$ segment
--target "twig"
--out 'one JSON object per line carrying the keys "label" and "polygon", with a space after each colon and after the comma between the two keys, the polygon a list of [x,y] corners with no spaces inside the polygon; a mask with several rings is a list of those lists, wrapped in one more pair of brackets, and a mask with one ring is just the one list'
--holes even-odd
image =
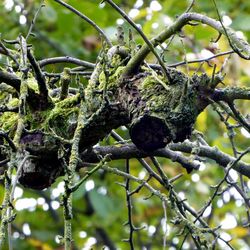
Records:
{"label": "twig", "polygon": [[28,49],[27,54],[27,56],[32,66],[36,76],[36,78],[38,85],[39,89],[39,93],[46,103],[47,101],[48,103],[48,90],[46,85],[46,81],[43,73],[42,72],[40,67],[38,63],[30,50],[31,49]]}
{"label": "twig", "polygon": [[[241,58],[248,60],[250,59],[250,55],[246,56],[243,54],[242,53],[241,48],[240,50],[237,46],[237,43],[235,46],[234,42],[230,36],[229,32],[228,31],[224,25],[220,14],[215,0],[212,0],[214,4],[219,20],[220,23],[223,29],[225,36],[226,36],[231,47]],[[239,37],[238,39],[240,39]]]}
{"label": "twig", "polygon": [[25,39],[21,36],[19,36],[19,40],[21,48],[21,59],[20,70],[22,73],[21,78],[20,93],[19,102],[19,106],[18,119],[17,126],[14,137],[13,142],[18,149],[21,137],[24,127],[24,117],[26,113],[26,98],[28,95],[28,86],[27,82],[28,76],[28,71],[29,69],[27,63],[27,44]]}
{"label": "twig", "polygon": [[[169,79],[168,74],[165,67],[164,63],[154,48],[153,44],[151,42],[146,36],[143,32],[134,22],[128,15],[111,0],[103,0],[103,2],[106,2],[110,4],[125,20],[138,32],[145,42],[152,53],[154,54],[162,68],[162,69],[166,76],[169,81]],[[124,73],[124,75],[129,75],[133,69],[130,69],[128,72],[128,68]],[[137,66],[138,67],[140,64],[137,65]]]}
{"label": "twig", "polygon": [[242,126],[250,133],[250,123],[248,123],[248,122],[243,116],[235,107],[234,103],[232,103],[228,102],[228,104],[233,113],[235,117]]}
{"label": "twig", "polygon": [[12,87],[18,92],[20,91],[20,87],[21,81],[19,77],[12,73],[6,72],[0,70],[0,85],[3,82]]}
{"label": "twig", "polygon": [[3,132],[5,131],[0,130],[0,137],[2,137],[6,140],[13,151],[16,152],[17,149],[14,143],[10,138],[7,133]]}
{"label": "twig", "polygon": [[186,10],[185,13],[186,13],[190,12],[194,5],[195,4],[195,0],[192,0],[190,4]]}
{"label": "twig", "polygon": [[95,64],[85,61],[72,57],[68,56],[64,56],[66,57],[59,57],[49,58],[38,61],[40,67],[43,67],[50,64],[65,63],[71,63],[88,68],[94,69],[95,68]]}
{"label": "twig", "polygon": [[[133,223],[132,216],[132,204],[130,192],[130,179],[126,179],[125,187],[126,193],[127,208],[128,212],[128,216],[129,234],[129,238],[128,240],[130,247],[131,250],[134,250],[133,235],[133,233],[135,230]],[[126,162],[126,170],[127,174],[130,174],[130,170],[129,159],[127,159]]]}
{"label": "twig", "polygon": [[[0,228],[0,248],[2,248],[6,238],[6,232],[8,229],[8,225],[14,218],[14,214],[13,216],[8,213],[10,212],[8,211],[12,211],[12,207],[11,208],[11,210],[8,209],[10,208],[8,207],[13,205],[10,203],[11,187],[12,189],[11,178],[14,167],[14,158],[13,156],[11,160],[8,164],[8,169],[5,173],[4,190],[5,190],[2,205]],[[9,241],[7,242],[10,242],[10,238]],[[8,236],[10,236],[9,233]]]}
{"label": "twig", "polygon": [[83,123],[84,119],[85,107],[83,101],[81,101],[81,103],[78,116],[77,128],[75,130],[72,144],[71,149],[69,161],[69,166],[64,166],[66,167],[65,172],[66,170],[65,181],[65,191],[63,197],[63,203],[64,225],[64,244],[65,250],[70,250],[72,245],[72,226],[71,222],[72,216],[72,193],[71,188],[73,184],[73,180],[75,175],[76,166],[77,168],[79,149],[79,144],[82,131]]}
{"label": "twig", "polygon": [[5,159],[1,161],[0,162],[0,167],[2,167],[6,165],[10,160],[11,159]]}
{"label": "twig", "polygon": [[0,53],[4,54],[10,58],[14,61],[18,69],[19,65],[19,64],[16,58],[11,54],[10,50],[6,48],[2,41],[0,39],[0,47],[2,50]]}
{"label": "twig", "polygon": [[71,78],[69,72],[70,74],[70,69],[68,68],[64,68],[63,72],[61,76],[61,85],[60,100],[65,100],[63,99],[67,98],[69,90],[69,86],[71,81]]}
{"label": "twig", "polygon": [[98,170],[103,167],[103,166],[106,162],[109,156],[110,155],[106,155],[100,162],[100,163],[95,166],[92,170],[87,172],[86,174],[78,183],[71,187],[69,189],[70,192],[75,192],[89,177]]}
{"label": "twig", "polygon": [[[12,181],[12,186],[11,188],[9,200],[9,201],[11,205],[14,199],[14,196],[15,190],[19,176],[26,161],[31,158],[36,158],[35,156],[31,155],[26,155],[21,162],[17,168],[16,172],[16,176],[13,182]],[[11,238],[12,236],[11,229],[12,225],[10,221],[8,224],[8,232],[9,246],[9,250],[12,250],[12,242]],[[10,217],[11,215],[12,209],[13,208],[9,206],[7,212],[7,216]]]}
{"label": "twig", "polygon": [[110,47],[112,47],[112,43],[111,42],[104,32],[99,26],[86,16],[80,12],[70,5],[60,0],[53,0],[56,2],[60,4],[68,9],[72,12],[74,13],[90,24],[90,25],[95,28],[100,35],[101,33],[101,35],[105,40],[109,46]]}
{"label": "twig", "polygon": [[[168,39],[174,34],[175,34],[181,30],[183,26],[187,25],[190,21],[197,21],[205,24],[213,28],[219,32],[223,34],[225,34],[225,32],[221,24],[215,20],[204,15],[196,13],[192,13],[188,12],[181,15],[178,18],[173,24],[169,26],[157,36],[155,38],[151,39],[151,43],[152,43],[154,47]],[[136,65],[140,65],[141,63],[146,57],[151,50],[150,49],[147,44],[144,44],[135,55],[133,58],[131,58],[126,67],[128,72],[132,70]],[[243,40],[238,38],[236,34],[236,33],[231,30],[230,31],[230,37],[232,42],[236,44],[236,46],[243,50],[245,52],[249,54],[250,54],[250,45]]]}
{"label": "twig", "polygon": [[27,41],[31,33],[34,26],[39,13],[43,6],[44,7],[45,7],[45,3],[44,5],[45,0],[42,0],[40,5],[34,16],[34,17],[31,22],[31,24],[29,28],[29,30],[26,37],[26,41]]}
{"label": "twig", "polygon": [[184,61],[172,64],[166,65],[169,67],[177,67],[182,65],[189,64],[197,63],[206,62],[218,57],[228,55],[234,53],[236,53],[232,50],[230,51],[222,52],[206,58],[196,59],[197,60]]}

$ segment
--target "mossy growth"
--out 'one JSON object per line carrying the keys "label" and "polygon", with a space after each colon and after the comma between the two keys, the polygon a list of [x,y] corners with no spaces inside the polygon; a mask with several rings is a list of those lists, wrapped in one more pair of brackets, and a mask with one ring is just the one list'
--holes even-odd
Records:
{"label": "mossy growth", "polygon": [[[80,94],[67,98],[61,101],[58,99],[51,99],[54,104],[46,110],[33,110],[33,107],[27,105],[25,110],[26,114],[24,117],[25,128],[31,131],[38,130],[43,131],[47,133],[54,133],[66,139],[69,139],[73,137],[74,130],[76,125],[78,113],[78,105],[80,102]],[[3,112],[0,117],[0,128],[5,131],[10,132],[10,136],[14,135],[18,118],[18,113],[14,112]],[[12,98],[12,94],[8,94],[3,96],[0,103],[10,109],[18,108],[19,102],[19,98]],[[32,79],[27,79],[28,88],[38,93],[38,88],[36,80]]]}
{"label": "mossy growth", "polygon": [[27,87],[30,89],[34,90],[35,93],[39,93],[39,89],[38,84],[36,80],[33,76],[29,76],[27,80]]}
{"label": "mossy growth", "polygon": [[[3,112],[0,116],[0,128],[5,131],[10,131],[10,136],[14,131],[17,123],[18,115],[18,114],[14,112]],[[12,95],[13,94],[11,90],[13,88],[7,88],[10,90],[6,92],[0,92],[0,106],[5,107],[8,109],[14,109],[18,107],[19,100],[17,99],[19,98],[13,98]]]}
{"label": "mossy growth", "polygon": [[80,97],[80,95],[75,95],[77,96],[69,97],[61,101],[57,101],[55,104],[54,108],[48,112],[47,116],[42,125],[42,128],[47,132],[52,132],[59,136],[64,138],[66,139],[70,139],[73,137],[74,131],[76,127],[79,109]]}
{"label": "mossy growth", "polygon": [[10,131],[10,137],[13,134],[16,127],[18,118],[18,114],[17,113],[9,112],[4,112],[0,117],[0,128],[3,130],[7,132]]}
{"label": "mossy growth", "polygon": [[99,63],[97,64],[86,89],[85,90],[85,94],[86,98],[92,104],[87,106],[90,113],[95,112],[100,106],[103,100],[103,92],[106,91],[106,94],[111,101],[115,101],[115,95],[119,87],[121,77],[124,71],[126,64],[130,57],[130,51],[128,47],[124,46],[113,46],[109,51],[104,51],[101,54]]}
{"label": "mossy growth", "polygon": [[202,77],[196,76],[190,78],[178,71],[173,69],[168,69],[169,79],[167,80],[163,75],[147,70],[148,75],[143,78],[133,82],[124,87],[125,96],[122,92],[122,98],[126,103],[131,119],[130,133],[132,141],[140,148],[146,151],[150,151],[164,146],[171,141],[180,142],[190,137],[194,124],[198,115],[208,104],[201,95],[200,88],[204,88],[204,84],[210,81],[209,77],[201,76]]}
{"label": "mossy growth", "polygon": [[[106,85],[107,90],[112,91],[117,90],[117,89],[119,86],[119,80],[122,74],[125,67],[123,66],[119,66],[114,73],[110,74],[107,78],[104,73],[103,70],[99,76],[99,83],[100,83],[98,87],[99,90],[104,90],[104,89]],[[108,79],[108,83],[107,81]]]}

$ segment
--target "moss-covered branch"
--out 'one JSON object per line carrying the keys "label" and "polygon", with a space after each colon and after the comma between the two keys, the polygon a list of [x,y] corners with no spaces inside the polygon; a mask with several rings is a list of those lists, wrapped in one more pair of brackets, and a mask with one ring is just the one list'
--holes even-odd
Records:
{"label": "moss-covered branch", "polygon": [[[80,85],[79,92],[69,93],[68,89],[73,80],[66,68],[61,77],[61,91],[56,93],[50,98],[49,93],[54,90],[47,84],[47,80],[34,56],[28,51],[27,56],[33,68],[26,66],[25,75],[23,69],[15,75],[7,73],[2,75],[2,79],[16,89],[3,95],[2,103],[10,95],[10,101],[6,108],[13,109],[19,107],[19,122],[17,123],[18,114],[6,110],[0,118],[0,128],[11,133],[10,137],[17,141],[18,149],[35,156],[27,161],[20,174],[19,181],[25,186],[37,189],[42,189],[50,186],[58,176],[64,173],[65,169],[59,156],[62,148],[71,153],[64,154],[63,162],[73,167],[70,172],[75,172],[78,161],[78,154],[92,147],[110,133],[114,129],[124,125],[128,126],[132,141],[146,156],[172,142],[181,142],[190,137],[197,117],[212,101],[232,101],[237,98],[248,99],[250,91],[238,88],[232,89],[214,89],[221,79],[218,74],[211,78],[204,74],[200,75],[194,74],[192,78],[177,70],[166,67],[168,78],[158,69],[154,70],[147,65],[139,66],[133,74],[124,76],[124,72],[130,67],[131,62],[137,58],[140,53],[146,56],[148,50],[144,47],[139,51],[122,43],[109,49],[105,45],[85,90]],[[176,21],[176,29],[169,29],[158,36],[162,42],[169,34],[176,31],[191,19],[203,21],[202,16],[197,14],[187,13]],[[197,167],[190,165],[184,156],[168,151],[166,157],[179,162],[189,170]],[[218,27],[218,23],[211,19],[205,19],[207,24]],[[47,61],[41,61],[41,65],[46,65]],[[79,117],[80,105],[83,108]],[[156,45],[158,41],[154,40],[152,44]],[[25,86],[25,92],[21,89]]]}
{"label": "moss-covered branch", "polygon": [[214,90],[214,91],[211,95],[211,99],[212,99],[217,102],[217,101],[221,101],[232,102],[237,99],[239,99],[250,100],[250,88],[231,87],[226,87],[228,88],[218,89]]}

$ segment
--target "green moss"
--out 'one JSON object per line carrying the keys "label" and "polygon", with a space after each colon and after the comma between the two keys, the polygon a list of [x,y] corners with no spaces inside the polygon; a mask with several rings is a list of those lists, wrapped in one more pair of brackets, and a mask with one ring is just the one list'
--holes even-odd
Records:
{"label": "green moss", "polygon": [[41,129],[41,127],[43,123],[46,119],[50,111],[44,111],[34,112],[28,111],[27,114],[24,119],[25,123],[25,124],[29,124],[30,131],[31,130]]}
{"label": "green moss", "polygon": [[27,87],[33,90],[37,93],[39,93],[39,89],[38,84],[35,78],[33,77],[29,77],[27,80]]}
{"label": "green moss", "polygon": [[19,99],[18,98],[15,98],[11,99],[8,103],[8,108],[13,108],[18,107],[19,101]]}
{"label": "green moss", "polygon": [[66,139],[71,139],[73,136],[75,127],[76,127],[79,109],[76,106],[75,108],[61,109],[53,110],[47,118],[44,124],[44,129],[48,132],[52,132],[52,131],[57,134],[56,135],[60,136]]}
{"label": "green moss", "polygon": [[[119,79],[122,74],[125,67],[123,66],[119,66],[114,73],[109,76],[108,79],[107,89],[111,91],[118,88],[119,80]],[[106,82],[106,78],[104,72],[101,72],[99,76],[99,80],[100,84],[98,87],[99,90],[103,90],[105,86]]]}
{"label": "green moss", "polygon": [[17,113],[9,112],[4,112],[0,117],[0,128],[4,130],[5,131],[13,130],[15,127],[17,123],[18,118],[18,114]]}
{"label": "green moss", "polygon": [[25,124],[29,124],[30,130],[34,130],[38,129],[44,131],[48,133],[53,133],[64,138],[68,139],[72,138],[75,126],[77,120],[78,114],[79,95],[67,98],[61,101],[54,99],[55,105],[53,109],[42,111],[36,112],[32,112],[28,110],[27,114],[25,117]]}
{"label": "green moss", "polygon": [[156,77],[151,75],[149,75],[143,80],[142,84],[139,85],[139,91],[141,92],[142,98],[143,101],[147,102],[147,106],[148,108],[157,112],[161,111],[166,112],[167,110],[174,109],[177,107],[182,96],[182,91],[183,85],[168,85],[168,81],[164,83],[165,80],[164,77],[160,75]]}
{"label": "green moss", "polygon": [[67,139],[71,139],[73,136],[74,131],[77,121],[78,114],[79,108],[78,106],[79,102],[79,95],[75,95],[77,96],[70,97],[56,103],[54,108],[49,112],[46,114],[46,118],[42,124],[42,128],[47,132],[52,132],[52,131],[57,134],[57,135]]}
{"label": "green moss", "polygon": [[59,109],[70,108],[74,107],[80,103],[80,94],[77,94],[77,95],[70,97],[67,98],[63,100],[55,99],[54,100],[55,105],[54,110]]}

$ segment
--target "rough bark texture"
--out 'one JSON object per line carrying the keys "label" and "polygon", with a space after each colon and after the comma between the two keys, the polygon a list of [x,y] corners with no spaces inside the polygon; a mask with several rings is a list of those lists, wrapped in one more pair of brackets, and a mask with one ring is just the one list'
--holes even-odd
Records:
{"label": "rough bark texture", "polygon": [[25,151],[30,153],[34,158],[26,160],[20,172],[19,181],[23,186],[34,189],[43,189],[48,187],[54,182],[57,177],[63,173],[63,169],[60,161],[58,158],[58,150],[60,146],[59,141],[52,137],[44,134],[42,132],[36,131],[36,132],[25,134],[23,134],[21,140],[20,145]]}
{"label": "rough bark texture", "polygon": [[152,151],[163,147],[171,141],[178,142],[183,141],[191,135],[193,125],[198,115],[206,106],[208,102],[202,100],[203,98],[199,87],[208,84],[210,80],[206,75],[200,77],[196,76],[190,79],[184,74],[176,70],[168,68],[167,70],[170,78],[170,82],[167,82],[162,75],[149,72],[146,77],[142,77],[137,80],[131,80],[123,83],[123,87],[120,89],[119,98],[124,105],[124,107],[128,110],[131,121],[130,128],[130,133],[132,141],[136,144],[137,147],[145,151]]}
{"label": "rough bark texture", "polygon": [[[20,141],[21,150],[37,157],[26,161],[19,177],[19,182],[25,186],[37,189],[42,189],[51,185],[57,176],[64,172],[59,156],[59,152],[62,147],[68,151],[77,125],[80,101],[83,101],[86,111],[83,124],[79,146],[81,152],[94,145],[101,140],[114,129],[122,125],[129,126],[131,138],[135,145],[142,151],[151,152],[163,147],[170,142],[181,142],[191,135],[192,129],[198,115],[209,103],[207,98],[213,91],[211,80],[206,74],[189,78],[185,74],[173,69],[167,68],[168,79],[159,71],[154,71],[146,65],[139,68],[137,72],[130,76],[122,74],[130,56],[127,48],[116,46],[108,51],[101,61],[97,64],[87,87],[82,94],[77,94],[73,96],[55,97],[49,97],[45,103],[42,96],[37,92],[38,88],[36,81],[33,76],[28,83],[27,110],[24,118],[25,128]],[[10,130],[10,135],[14,135],[18,117],[16,113],[5,112],[0,119],[0,126],[7,131]],[[10,105],[11,109],[18,106],[18,98],[15,102]],[[16,78],[14,83],[19,84]]]}

